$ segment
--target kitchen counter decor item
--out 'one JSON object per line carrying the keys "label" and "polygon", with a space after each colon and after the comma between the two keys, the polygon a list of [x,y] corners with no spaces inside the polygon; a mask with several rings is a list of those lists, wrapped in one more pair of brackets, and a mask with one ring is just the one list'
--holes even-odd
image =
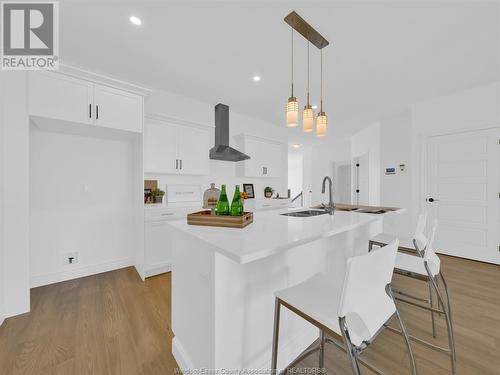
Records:
{"label": "kitchen counter decor item", "polygon": [[247,195],[245,199],[251,199],[255,198],[254,189],[254,188],[253,184],[243,184],[243,190],[246,195]]}
{"label": "kitchen counter decor item", "polygon": [[271,198],[274,191],[271,187],[267,186],[269,187],[265,187],[264,192],[264,194],[266,198]]}
{"label": "kitchen counter decor item", "polygon": [[153,202],[153,198],[151,194],[152,191],[158,188],[158,181],[156,180],[144,180],[144,203],[147,204],[152,204]]}
{"label": "kitchen counter decor item", "polygon": [[231,204],[230,213],[231,216],[242,216],[244,211],[243,204],[243,200],[240,192],[239,185],[236,185],[234,194],[233,199]]}
{"label": "kitchen counter decor item", "polygon": [[210,188],[205,191],[203,197],[203,208],[207,209],[211,209],[212,215],[215,215],[215,209],[216,209],[220,194],[220,189],[216,188],[214,183],[210,183]]}
{"label": "kitchen counter decor item", "polygon": [[206,210],[204,211],[195,212],[187,215],[187,224],[191,225],[208,226],[220,227],[235,228],[243,228],[252,223],[253,221],[253,212],[245,212],[240,216],[233,216],[211,215],[211,211]]}
{"label": "kitchen counter decor item", "polygon": [[216,215],[223,216],[229,215],[230,213],[230,209],[228,200],[226,192],[226,187],[223,183],[223,185],[221,185],[221,190],[217,204],[216,209]]}
{"label": "kitchen counter decor item", "polygon": [[165,192],[157,188],[157,189],[152,190],[150,194],[154,201],[154,203],[161,203],[163,202],[163,198],[165,194]]}

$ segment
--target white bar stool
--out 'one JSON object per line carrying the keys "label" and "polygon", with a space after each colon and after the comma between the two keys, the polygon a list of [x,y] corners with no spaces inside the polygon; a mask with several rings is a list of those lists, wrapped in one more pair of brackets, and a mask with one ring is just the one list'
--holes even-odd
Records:
{"label": "white bar stool", "polygon": [[399,241],[395,241],[377,251],[360,256],[352,257],[347,260],[346,272],[343,283],[336,282],[331,275],[320,273],[293,287],[276,292],[271,370],[276,374],[280,315],[280,310],[283,306],[319,328],[319,343],[296,358],[286,369],[290,368],[315,351],[319,350],[319,367],[324,368],[324,344],[329,342],[346,351],[355,375],[360,375],[359,362],[379,375],[381,371],[359,357],[362,352],[387,325],[393,317],[397,317],[408,352],[412,374],[416,375],[416,367],[408,335],[395,303],[390,285]]}
{"label": "white bar stool", "polygon": [[[451,360],[451,364],[452,374],[456,374],[456,357],[454,335],[451,314],[451,308],[448,289],[447,285],[440,268],[440,260],[434,250],[434,242],[437,229],[437,220],[435,220],[433,226],[430,238],[426,247],[423,252],[417,249],[417,255],[411,255],[403,253],[398,253],[396,258],[395,273],[418,280],[427,282],[431,288],[431,300],[427,301],[407,293],[395,290],[396,300],[430,311],[433,317],[433,336],[435,337],[434,313],[444,315],[447,327],[448,337],[448,348],[441,347],[419,338],[410,335],[411,339],[432,349],[448,354]],[[443,284],[446,297],[446,308],[445,306],[443,296],[439,288],[439,279],[441,279]],[[436,294],[438,302],[438,308],[434,307],[432,295],[432,290]],[[428,303],[424,305],[415,301]],[[396,329],[388,327],[392,330]]]}
{"label": "white bar stool", "polygon": [[[428,240],[425,235],[425,230],[427,223],[427,213],[425,212],[419,215],[416,228],[414,234],[412,238],[399,238],[399,245],[398,250],[407,251],[407,252],[416,253],[420,250],[424,249],[427,244]],[[375,246],[381,247],[386,245],[394,239],[394,235],[389,234],[385,233],[380,233],[374,237],[369,240],[369,252]]]}

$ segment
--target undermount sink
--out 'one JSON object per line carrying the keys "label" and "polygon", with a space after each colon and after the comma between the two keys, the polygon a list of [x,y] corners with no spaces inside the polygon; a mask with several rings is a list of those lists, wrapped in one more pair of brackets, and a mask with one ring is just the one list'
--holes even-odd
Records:
{"label": "undermount sink", "polygon": [[302,211],[286,213],[280,214],[284,216],[303,217],[308,217],[322,215],[326,214],[329,212],[322,210],[306,210]]}

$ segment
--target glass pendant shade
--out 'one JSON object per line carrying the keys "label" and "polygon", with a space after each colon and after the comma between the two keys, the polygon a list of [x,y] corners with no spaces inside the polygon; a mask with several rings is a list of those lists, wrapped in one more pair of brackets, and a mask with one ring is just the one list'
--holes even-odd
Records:
{"label": "glass pendant shade", "polygon": [[311,105],[307,104],[304,108],[303,115],[302,113],[303,127],[303,131],[306,132],[312,132],[314,127],[314,113]]}
{"label": "glass pendant shade", "polygon": [[289,127],[296,127],[298,124],[298,103],[296,97],[291,96],[288,100],[286,107],[286,126]]}
{"label": "glass pendant shade", "polygon": [[316,135],[319,137],[326,136],[327,131],[327,127],[328,121],[327,116],[325,112],[320,112],[317,117],[316,124]]}

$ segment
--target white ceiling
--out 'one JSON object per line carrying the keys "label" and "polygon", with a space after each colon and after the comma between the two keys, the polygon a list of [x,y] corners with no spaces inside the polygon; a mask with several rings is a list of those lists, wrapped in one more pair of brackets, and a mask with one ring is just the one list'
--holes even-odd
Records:
{"label": "white ceiling", "polygon": [[[347,136],[378,116],[406,108],[413,103],[460,89],[499,79],[499,6],[498,2],[404,1],[367,2],[271,1],[200,1],[163,2],[155,1],[101,1],[61,1],[61,58],[85,67],[148,86],[178,93],[210,103],[225,102],[233,109],[283,126],[285,104],[290,92],[290,30],[282,18],[292,10],[296,10],[330,41],[331,45],[324,50],[325,109],[329,116],[329,137]],[[306,42],[296,34],[296,60],[295,88],[301,107],[305,101],[306,59]],[[319,102],[319,51],[311,47],[311,96],[313,104]],[[289,132],[291,141],[308,142],[299,130]],[[143,24],[139,27],[132,25],[128,19],[132,14],[141,17]],[[261,83],[251,81],[254,74],[262,75]]]}

